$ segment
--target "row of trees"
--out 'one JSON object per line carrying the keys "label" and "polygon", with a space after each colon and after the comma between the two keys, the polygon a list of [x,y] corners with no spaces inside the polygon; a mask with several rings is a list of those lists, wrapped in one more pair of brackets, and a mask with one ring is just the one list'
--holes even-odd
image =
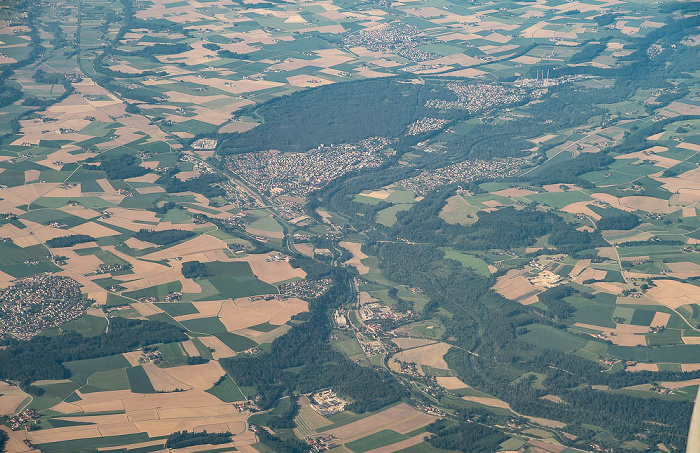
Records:
{"label": "row of trees", "polygon": [[215,445],[228,443],[232,441],[232,433],[228,431],[217,433],[211,433],[204,430],[200,432],[188,431],[184,430],[175,432],[169,435],[165,443],[165,447],[174,449],[206,444]]}

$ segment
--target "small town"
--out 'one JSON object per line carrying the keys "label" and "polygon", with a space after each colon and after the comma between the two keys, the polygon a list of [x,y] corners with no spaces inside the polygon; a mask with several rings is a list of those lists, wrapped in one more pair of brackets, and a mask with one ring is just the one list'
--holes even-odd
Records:
{"label": "small town", "polygon": [[380,28],[363,30],[358,33],[348,35],[343,40],[343,45],[348,48],[357,47],[364,47],[369,50],[375,52],[392,52],[409,60],[414,61],[421,61],[434,60],[440,57],[437,54],[419,49],[418,47],[431,41],[431,39],[423,36],[417,26],[411,25],[407,25],[399,22],[390,24]]}
{"label": "small town", "polygon": [[[330,181],[350,172],[380,166],[384,159],[379,150],[388,144],[388,140],[380,140],[381,148],[373,142],[368,142],[369,146],[363,143],[355,145],[345,144],[326,146],[322,145],[305,153],[283,153],[279,151],[266,151],[236,155],[228,158],[226,162],[229,170],[243,178],[259,192],[274,201],[280,196],[286,196],[304,199],[308,193],[324,186]],[[301,215],[297,212],[294,216]]]}
{"label": "small town", "polygon": [[50,274],[42,274],[19,280],[0,293],[0,334],[10,334],[17,338],[26,340],[30,339],[43,330],[50,329],[78,318],[84,313],[89,301],[81,296],[81,285],[76,281],[67,277]]}
{"label": "small town", "polygon": [[522,101],[527,95],[526,91],[522,88],[509,88],[503,85],[497,84],[471,84],[449,83],[445,87],[457,95],[458,99],[454,101],[450,101],[437,99],[432,99],[426,102],[426,106],[438,109],[455,109],[466,110],[472,113],[498,106],[503,106],[513,104]]}
{"label": "small town", "polygon": [[313,280],[302,280],[283,284],[279,286],[280,295],[299,298],[307,300],[313,299],[322,295],[331,287],[332,283],[331,278],[323,278],[325,279]]}
{"label": "small town", "polygon": [[407,190],[411,191],[417,196],[423,196],[429,192],[439,187],[450,184],[460,182],[468,182],[481,179],[510,177],[517,173],[525,162],[520,159],[509,158],[505,159],[488,161],[480,160],[468,160],[449,165],[435,170],[425,171],[416,176],[399,181],[397,184]]}

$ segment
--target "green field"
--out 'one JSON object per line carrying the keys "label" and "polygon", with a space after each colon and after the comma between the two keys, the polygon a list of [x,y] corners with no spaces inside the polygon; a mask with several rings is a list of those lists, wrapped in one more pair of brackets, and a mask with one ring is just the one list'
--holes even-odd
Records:
{"label": "green field", "polygon": [[216,384],[210,389],[206,391],[215,396],[224,402],[230,403],[245,400],[245,397],[230,376],[226,375],[226,377],[220,382]]}
{"label": "green field", "polygon": [[192,332],[200,333],[215,334],[227,332],[225,325],[216,316],[211,318],[198,318],[189,320],[181,321],[182,325]]}
{"label": "green field", "polygon": [[131,390],[135,393],[155,393],[155,390],[146,372],[141,365],[135,367],[127,368],[126,372]]}
{"label": "green field", "polygon": [[74,453],[80,451],[96,451],[100,448],[120,446],[124,446],[136,443],[148,441],[150,437],[145,433],[138,433],[116,436],[109,436],[94,438],[80,439],[39,444],[38,446],[44,453]]}
{"label": "green field", "polygon": [[66,399],[77,389],[79,385],[71,381],[64,382],[61,382],[39,386],[44,389],[44,394],[37,397],[33,397],[30,407],[36,410],[44,410]]}
{"label": "green field", "polygon": [[86,384],[89,377],[97,372],[117,369],[122,368],[126,368],[130,366],[129,362],[120,354],[92,359],[81,360],[77,361],[67,362],[63,364],[65,367],[71,371],[71,380],[82,385]]}
{"label": "green field", "polygon": [[480,258],[476,256],[460,252],[453,249],[445,249],[445,257],[459,262],[463,266],[473,269],[477,273],[483,276],[490,276],[491,274],[488,268],[488,264]]}
{"label": "green field", "polygon": [[357,453],[362,453],[371,450],[389,445],[409,438],[404,435],[388,429],[385,429],[369,436],[345,444],[345,447]]}
{"label": "green field", "polygon": [[143,289],[124,293],[124,296],[134,299],[139,299],[145,297],[154,297],[160,301],[164,301],[166,296],[170,293],[182,290],[182,284],[178,281],[174,281],[169,283],[158,285]]}
{"label": "green field", "polygon": [[200,300],[218,300],[226,298],[230,298],[234,299],[244,297],[261,294],[272,294],[277,293],[277,289],[273,286],[259,280],[253,273],[248,263],[244,262],[220,262],[205,263],[211,277],[205,278],[218,292],[218,294],[206,296]]}
{"label": "green field", "polygon": [[129,380],[125,368],[116,369],[96,372],[88,378],[87,385],[81,388],[81,393],[87,393],[105,391],[122,390],[126,390],[130,388]]}
{"label": "green field", "polygon": [[538,324],[532,324],[527,327],[528,332],[518,337],[521,340],[539,347],[546,348],[552,348],[567,352],[571,352],[576,350],[585,346],[587,340],[562,330],[556,329],[551,327]]}
{"label": "green field", "polygon": [[160,303],[154,304],[159,308],[166,312],[171,316],[180,316],[198,313],[198,311],[193,304],[189,303],[180,303],[173,302],[169,303]]}
{"label": "green field", "polygon": [[254,347],[258,346],[258,343],[246,337],[229,332],[225,332],[221,333],[217,333],[214,335],[218,338],[233,350],[237,352],[241,352]]}
{"label": "green field", "polygon": [[88,315],[83,315],[83,316],[75,320],[60,326],[63,331],[72,330],[84,336],[95,336],[104,333],[107,325],[107,320],[103,317]]}

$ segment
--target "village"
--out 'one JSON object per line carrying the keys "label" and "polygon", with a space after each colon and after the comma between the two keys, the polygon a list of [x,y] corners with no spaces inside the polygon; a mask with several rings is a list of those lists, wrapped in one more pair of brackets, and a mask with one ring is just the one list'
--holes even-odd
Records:
{"label": "village", "polygon": [[426,170],[416,176],[399,181],[395,184],[412,192],[417,196],[422,196],[439,187],[458,182],[468,182],[480,179],[501,178],[510,177],[516,174],[525,163],[522,159],[509,158],[489,161],[479,160],[468,160],[449,165],[435,170]]}
{"label": "village", "polygon": [[432,99],[426,102],[426,106],[438,109],[455,109],[466,110],[472,113],[492,108],[492,107],[509,105],[522,101],[527,95],[526,91],[522,88],[516,87],[512,89],[501,84],[464,84],[451,82],[445,86],[457,95],[458,99],[454,101]]}
{"label": "village", "polygon": [[81,285],[76,281],[67,277],[50,274],[41,274],[19,280],[0,293],[0,334],[10,334],[17,338],[25,340],[31,339],[41,331],[53,328],[78,318],[84,314],[86,308],[89,304],[89,300],[83,298],[81,292]]}
{"label": "village", "polygon": [[349,48],[354,47],[364,47],[369,50],[375,52],[392,52],[411,61],[423,61],[434,60],[440,57],[437,54],[419,49],[418,47],[431,41],[431,39],[422,35],[421,31],[415,25],[407,25],[399,22],[390,24],[377,29],[363,30],[357,33],[346,36],[343,40],[343,45]]}

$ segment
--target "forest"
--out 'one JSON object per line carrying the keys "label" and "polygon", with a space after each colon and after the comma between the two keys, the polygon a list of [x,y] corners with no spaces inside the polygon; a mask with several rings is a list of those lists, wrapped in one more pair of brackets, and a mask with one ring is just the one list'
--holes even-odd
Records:
{"label": "forest", "polygon": [[133,236],[139,240],[159,245],[167,245],[194,237],[196,233],[189,231],[176,229],[160,230],[141,229]]}
{"label": "forest", "polygon": [[428,438],[428,442],[434,447],[444,450],[451,450],[460,451],[464,453],[491,453],[500,450],[500,444],[509,438],[496,429],[477,423],[470,421],[458,423],[444,419],[440,419],[430,424],[426,430],[433,435]]}
{"label": "forest", "polygon": [[199,278],[209,276],[210,274],[205,264],[198,261],[190,261],[186,262],[183,262],[181,270],[182,274],[185,278]]}
{"label": "forest", "polygon": [[578,231],[554,212],[538,210],[534,205],[521,209],[507,207],[491,212],[480,212],[476,224],[465,226],[448,224],[438,216],[448,197],[452,195],[454,188],[446,187],[429,194],[409,210],[396,214],[397,221],[390,231],[391,236],[399,237],[418,242],[428,241],[437,245],[452,246],[458,249],[471,250],[505,249],[532,245],[537,238],[550,234],[549,243],[560,251],[570,253],[592,247],[600,240],[598,234]]}
{"label": "forest", "polygon": [[160,343],[169,343],[188,339],[182,330],[164,322],[134,320],[115,317],[110,319],[109,333],[87,338],[73,331],[67,331],[58,336],[52,337],[39,335],[28,341],[11,340],[4,349],[0,349],[0,377],[18,381],[31,381],[45,379],[64,379],[70,377],[70,371],[62,366],[63,362],[96,358],[128,352],[144,346]]}
{"label": "forest", "polygon": [[338,83],[295,93],[272,100],[256,108],[243,109],[240,114],[264,119],[263,123],[248,132],[220,135],[219,153],[223,155],[274,149],[291,152],[306,151],[324,145],[357,142],[365,138],[379,136],[400,139],[395,147],[402,152],[429,136],[438,132],[405,137],[407,126],[424,115],[449,121],[469,117],[466,112],[459,110],[439,110],[425,106],[428,99],[437,98],[453,99],[457,97],[440,83],[426,81],[423,85],[403,77],[372,79],[354,82]]}
{"label": "forest", "polygon": [[[327,341],[331,331],[331,323],[326,311],[354,298],[350,281],[353,277],[344,269],[328,268],[334,283],[330,290],[310,303],[310,312],[303,317],[305,322],[294,324],[291,330],[273,341],[269,353],[258,356],[240,356],[220,360],[223,367],[240,386],[256,386],[261,398],[260,404],[263,409],[271,408],[281,397],[294,391],[305,393],[331,387],[340,395],[352,400],[349,409],[355,412],[373,411],[395,402],[407,396],[407,391],[388,372],[360,366],[332,348]],[[308,274],[315,271],[305,268]],[[294,367],[296,372],[286,371]]]}
{"label": "forest", "polygon": [[322,144],[353,142],[373,136],[399,136],[414,119],[415,107],[418,103],[420,84],[403,84],[391,79],[378,79],[351,83],[335,84],[301,92],[279,98],[262,105],[256,110],[256,114],[265,120],[263,124],[247,132],[224,137],[219,148],[220,154],[228,154],[275,149],[290,152],[306,151]]}
{"label": "forest", "polygon": [[[643,433],[651,443],[665,442],[682,447],[690,416],[692,403],[684,401],[645,399],[591,389],[590,385],[607,385],[612,388],[653,382],[663,379],[676,380],[689,379],[699,373],[664,372],[662,376],[657,373],[601,373],[601,365],[573,354],[551,349],[534,347],[518,340],[516,332],[536,323],[559,327],[554,319],[548,320],[531,308],[506,299],[492,291],[493,277],[483,277],[442,257],[442,252],[432,245],[415,245],[395,243],[382,243],[375,246],[383,274],[391,280],[408,285],[421,287],[437,307],[447,310],[452,316],[446,319],[447,330],[444,337],[460,348],[452,348],[446,355],[447,362],[460,378],[475,388],[495,396],[509,403],[513,409],[523,414],[561,420],[568,423],[567,430],[580,436],[575,445],[585,446],[597,434],[583,427],[587,423],[605,427],[619,440],[633,440],[636,434]],[[545,375],[542,390],[531,386],[528,380],[517,379],[531,371]],[[540,398],[547,394],[557,395],[569,404],[557,404]],[[647,420],[654,420],[665,425],[662,430]],[[553,300],[565,294],[553,294]],[[466,351],[478,351],[478,357]]]}
{"label": "forest", "polygon": [[105,172],[108,179],[119,180],[141,176],[149,172],[149,170],[143,167],[139,166],[134,156],[126,154],[124,154],[117,157],[105,159],[100,161],[100,165],[95,165],[83,164],[82,167],[86,170],[101,170]]}
{"label": "forest", "polygon": [[638,226],[641,222],[640,218],[635,214],[615,209],[616,210],[605,210],[601,219],[597,221],[597,227],[602,230],[630,230]]}
{"label": "forest", "polygon": [[209,198],[225,195],[225,191],[220,187],[212,186],[216,183],[221,182],[224,178],[217,174],[203,174],[195,178],[191,178],[183,181],[175,176],[181,170],[173,168],[163,173],[156,183],[164,186],[167,193],[174,193],[185,192],[189,191],[201,194]]}
{"label": "forest", "polygon": [[96,239],[88,235],[82,234],[75,234],[73,235],[63,236],[50,239],[46,241],[47,245],[52,248],[71,247],[78,244],[92,242]]}
{"label": "forest", "polygon": [[200,432],[188,431],[183,430],[172,433],[167,438],[165,445],[166,448],[173,449],[183,448],[198,445],[203,445],[207,444],[212,445],[217,445],[231,442],[232,438],[231,432],[220,432],[211,433],[204,430]]}

